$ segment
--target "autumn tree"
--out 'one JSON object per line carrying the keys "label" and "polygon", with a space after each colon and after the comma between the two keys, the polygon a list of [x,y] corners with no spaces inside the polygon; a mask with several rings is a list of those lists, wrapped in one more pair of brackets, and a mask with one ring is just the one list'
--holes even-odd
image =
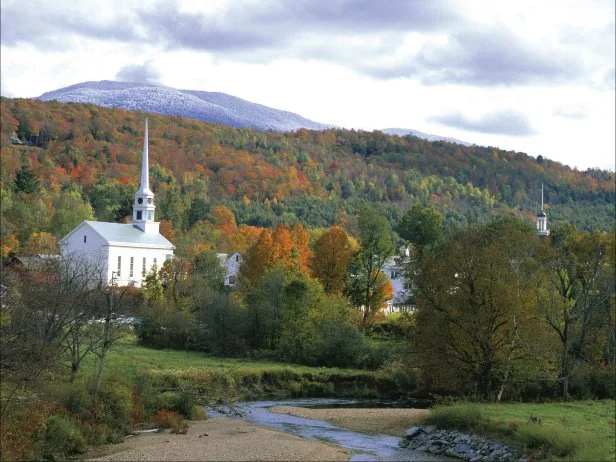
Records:
{"label": "autumn tree", "polygon": [[[525,356],[518,334],[533,318],[533,288],[520,280],[528,276],[525,266],[531,263],[527,241],[537,239],[532,230],[526,229],[514,234],[511,222],[471,228],[460,232],[425,256],[416,284],[417,310],[416,317],[415,349],[425,385],[436,390],[456,390],[479,393],[484,399],[494,399],[508,375],[512,374],[513,360]],[[513,235],[517,235],[516,242],[510,241]]]}
{"label": "autumn tree", "polygon": [[280,265],[282,267],[291,267],[291,252],[294,246],[288,225],[284,224],[281,224],[277,226],[272,234],[272,244],[270,250],[271,258],[276,265]]}
{"label": "autumn tree", "polygon": [[271,229],[264,229],[256,243],[248,249],[242,265],[240,274],[242,279],[251,282],[255,282],[265,274],[266,269],[271,268],[274,262],[271,251],[273,241]]}
{"label": "autumn tree", "polygon": [[213,217],[215,226],[220,229],[224,233],[231,233],[237,231],[237,225],[234,214],[228,208],[223,205],[219,205],[214,207],[213,207],[210,213]]}
{"label": "autumn tree", "polygon": [[310,247],[310,240],[308,232],[301,223],[296,223],[290,228],[291,239],[293,243],[294,252],[291,257],[296,259],[295,264],[297,265],[297,269],[302,272],[309,275],[311,273],[310,262],[313,256],[313,253]]}
{"label": "autumn tree", "polygon": [[59,251],[57,238],[53,234],[46,232],[34,232],[29,238],[23,246],[22,253],[29,256],[40,254],[53,255],[57,255]]}
{"label": "autumn tree", "polygon": [[334,226],[324,233],[321,236],[316,242],[314,248],[314,256],[311,263],[312,271],[314,275],[322,284],[326,293],[335,293],[342,294],[346,287],[348,266],[353,252],[349,238],[346,232],[338,226]]}
{"label": "autumn tree", "polygon": [[564,224],[553,229],[549,239],[542,248],[540,255],[543,270],[542,274],[544,283],[539,290],[538,310],[559,340],[560,345],[559,366],[559,380],[561,397],[569,397],[569,383],[576,364],[590,362],[587,348],[592,338],[607,331],[608,335],[604,336],[604,350],[608,351],[614,348],[613,321],[612,313],[615,282],[613,267],[614,243],[613,235],[595,232],[587,233],[578,232],[572,225]]}
{"label": "autumn tree", "polygon": [[381,269],[388,258],[393,254],[395,247],[390,227],[386,219],[373,208],[368,206],[362,205],[359,210],[358,223],[360,238],[360,249],[354,253],[349,269],[349,294],[355,305],[363,310],[363,324],[368,325],[371,319],[383,305],[374,302],[383,299],[376,291],[380,286],[383,290],[387,287],[376,283],[380,278]]}

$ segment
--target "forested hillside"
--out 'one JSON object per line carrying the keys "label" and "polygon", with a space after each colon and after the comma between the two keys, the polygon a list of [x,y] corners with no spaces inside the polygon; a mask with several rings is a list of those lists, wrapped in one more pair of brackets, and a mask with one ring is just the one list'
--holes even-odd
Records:
{"label": "forested hillside", "polygon": [[414,137],[394,137],[382,133],[335,129],[286,133],[259,132],[203,123],[193,120],[98,107],[94,105],[1,98],[1,127],[2,237],[4,246],[11,235],[23,244],[33,232],[48,231],[60,237],[85,217],[117,222],[131,213],[131,202],[139,180],[144,116],[150,119],[150,172],[157,205],[157,219],[168,219],[175,230],[186,230],[199,220],[212,220],[211,209],[222,204],[232,211],[238,224],[270,227],[280,222],[301,222],[308,227],[323,227],[343,222],[352,233],[354,229],[353,217],[361,203],[367,201],[381,210],[394,223],[415,203],[434,206],[452,227],[485,221],[496,214],[511,213],[532,221],[539,204],[541,184],[545,185],[547,212],[551,222],[568,220],[583,230],[612,229],[614,217],[614,173],[597,170],[581,172],[546,159],[487,147],[467,146],[443,142],[430,142]]}

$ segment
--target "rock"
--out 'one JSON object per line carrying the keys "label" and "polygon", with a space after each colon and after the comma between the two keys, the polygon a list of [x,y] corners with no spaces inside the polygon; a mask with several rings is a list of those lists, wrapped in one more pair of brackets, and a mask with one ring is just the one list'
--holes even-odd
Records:
{"label": "rock", "polygon": [[471,449],[469,445],[467,444],[456,444],[453,449],[454,449],[455,452],[461,454],[465,454],[471,451]]}
{"label": "rock", "polygon": [[406,430],[404,437],[408,440],[412,439],[419,435],[423,432],[422,428],[418,426],[416,426]]}
{"label": "rock", "polygon": [[519,452],[518,448],[496,441],[492,441],[483,437],[462,433],[458,431],[439,429],[432,426],[418,426],[409,428],[401,440],[400,445],[409,448],[434,454],[443,454],[470,462],[485,462],[489,461],[500,462],[512,462],[516,460],[516,456]]}

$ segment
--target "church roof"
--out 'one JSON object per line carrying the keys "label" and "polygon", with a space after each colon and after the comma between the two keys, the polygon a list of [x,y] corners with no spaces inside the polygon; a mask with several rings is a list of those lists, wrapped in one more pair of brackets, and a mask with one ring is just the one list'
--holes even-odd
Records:
{"label": "church roof", "polygon": [[82,222],[88,225],[105,240],[110,244],[115,245],[131,245],[149,247],[162,247],[172,249],[176,247],[163,236],[159,233],[146,233],[132,224],[126,224],[92,221]]}

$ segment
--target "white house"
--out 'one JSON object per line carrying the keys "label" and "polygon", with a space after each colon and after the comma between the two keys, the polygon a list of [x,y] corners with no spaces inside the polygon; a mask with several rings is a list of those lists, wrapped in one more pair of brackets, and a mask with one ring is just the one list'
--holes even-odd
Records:
{"label": "white house", "polygon": [[99,265],[106,280],[119,285],[131,285],[140,286],[145,276],[155,264],[159,269],[165,261],[173,258],[175,246],[159,233],[159,223],[154,221],[154,195],[149,186],[148,143],[148,126],[146,118],[145,127],[141,181],[141,185],[135,196],[132,221],[127,224],[92,221],[84,221],[59,241],[62,255],[86,259],[93,264]]}
{"label": "white house", "polygon": [[225,269],[225,274],[224,285],[232,288],[236,286],[242,260],[241,254],[238,252],[236,252],[230,256],[225,253],[221,253],[217,254],[222,267],[226,268]]}
{"label": "white house", "polygon": [[387,302],[387,306],[384,310],[386,315],[396,312],[412,310],[412,308],[407,302],[411,296],[411,291],[405,278],[405,267],[409,260],[410,256],[409,249],[405,247],[400,249],[400,255],[393,256],[386,260],[381,270],[389,279],[392,285],[393,291],[393,298]]}

